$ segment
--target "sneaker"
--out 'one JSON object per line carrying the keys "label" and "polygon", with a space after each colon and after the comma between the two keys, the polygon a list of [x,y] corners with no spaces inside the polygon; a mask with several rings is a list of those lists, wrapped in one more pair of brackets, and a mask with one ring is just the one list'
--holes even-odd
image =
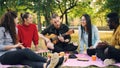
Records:
{"label": "sneaker", "polygon": [[62,57],[61,58],[60,56],[59,61],[55,67],[56,68],[60,68],[63,63],[65,60],[64,56]]}
{"label": "sneaker", "polygon": [[58,64],[59,58],[59,57],[58,53],[54,53],[51,57],[51,58],[47,63],[47,67],[45,68],[56,68],[54,67]]}
{"label": "sneaker", "polygon": [[78,57],[74,54],[70,54],[69,57],[69,58],[73,58],[73,59]]}
{"label": "sneaker", "polygon": [[104,62],[105,65],[110,65],[115,63],[115,60],[113,59],[105,59]]}
{"label": "sneaker", "polygon": [[[60,57],[60,56],[57,55],[59,54],[55,55],[52,56],[57,57],[57,59],[52,57],[51,56],[51,60],[49,62],[48,60],[47,67],[45,68],[60,68],[62,64],[66,61],[67,61],[68,58],[64,56]],[[52,59],[53,58],[53,62]]]}

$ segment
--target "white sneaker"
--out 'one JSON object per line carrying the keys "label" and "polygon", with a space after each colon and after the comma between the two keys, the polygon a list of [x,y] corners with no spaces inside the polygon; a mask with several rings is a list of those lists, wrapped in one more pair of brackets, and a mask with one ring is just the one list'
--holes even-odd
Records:
{"label": "white sneaker", "polygon": [[104,62],[105,65],[110,65],[115,63],[115,60],[113,59],[105,59]]}
{"label": "white sneaker", "polygon": [[58,53],[54,53],[51,57],[51,58],[50,61],[51,59],[49,66],[48,64],[47,68],[54,68],[57,64],[59,60],[59,56]]}

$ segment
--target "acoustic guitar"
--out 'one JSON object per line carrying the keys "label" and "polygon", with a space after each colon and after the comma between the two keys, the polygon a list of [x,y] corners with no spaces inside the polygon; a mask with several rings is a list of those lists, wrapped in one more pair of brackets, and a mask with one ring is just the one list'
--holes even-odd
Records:
{"label": "acoustic guitar", "polygon": [[[51,35],[46,35],[45,37],[49,38],[52,43],[55,44],[58,42],[58,36],[54,34],[49,34]],[[63,36],[69,35],[74,33],[74,30],[73,29],[69,29],[66,33],[60,35],[62,36],[65,37]]]}

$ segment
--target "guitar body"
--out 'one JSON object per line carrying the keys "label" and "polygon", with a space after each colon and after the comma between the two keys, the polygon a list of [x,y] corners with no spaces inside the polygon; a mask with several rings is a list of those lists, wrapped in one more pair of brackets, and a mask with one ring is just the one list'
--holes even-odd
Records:
{"label": "guitar body", "polygon": [[[49,34],[51,35],[46,35],[44,36],[51,40],[52,43],[55,44],[58,42],[58,36],[54,34]],[[66,32],[67,33],[62,34],[63,37],[67,35],[69,35],[75,32],[73,31],[75,30],[71,29]]]}
{"label": "guitar body", "polygon": [[52,43],[55,44],[58,42],[57,35],[53,34],[48,35],[44,36],[51,40]]}

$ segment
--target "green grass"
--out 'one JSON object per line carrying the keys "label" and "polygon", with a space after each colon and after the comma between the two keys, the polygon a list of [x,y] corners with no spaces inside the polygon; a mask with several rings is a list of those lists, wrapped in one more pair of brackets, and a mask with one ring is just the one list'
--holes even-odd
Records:
{"label": "green grass", "polygon": [[[99,32],[100,38],[101,41],[105,41],[110,42],[110,40],[112,36],[112,31],[108,32],[107,31],[101,32],[102,31]],[[76,29],[74,34],[71,34],[71,41],[73,42],[77,42],[79,45],[79,42],[78,37],[79,39],[78,34],[78,29],[77,31]],[[46,47],[44,42],[45,41],[40,38],[39,43],[39,48],[42,49],[46,49]],[[34,50],[34,46],[32,46],[33,51]],[[78,50],[79,52],[79,48],[78,46]]]}
{"label": "green grass", "polygon": [[[112,31],[106,32],[108,31],[101,32],[100,30],[99,34],[100,38],[101,41],[105,41],[110,42],[110,40],[112,36]],[[72,39],[72,41],[77,42],[79,43],[78,38],[78,30],[76,30],[74,34],[71,35]]]}

